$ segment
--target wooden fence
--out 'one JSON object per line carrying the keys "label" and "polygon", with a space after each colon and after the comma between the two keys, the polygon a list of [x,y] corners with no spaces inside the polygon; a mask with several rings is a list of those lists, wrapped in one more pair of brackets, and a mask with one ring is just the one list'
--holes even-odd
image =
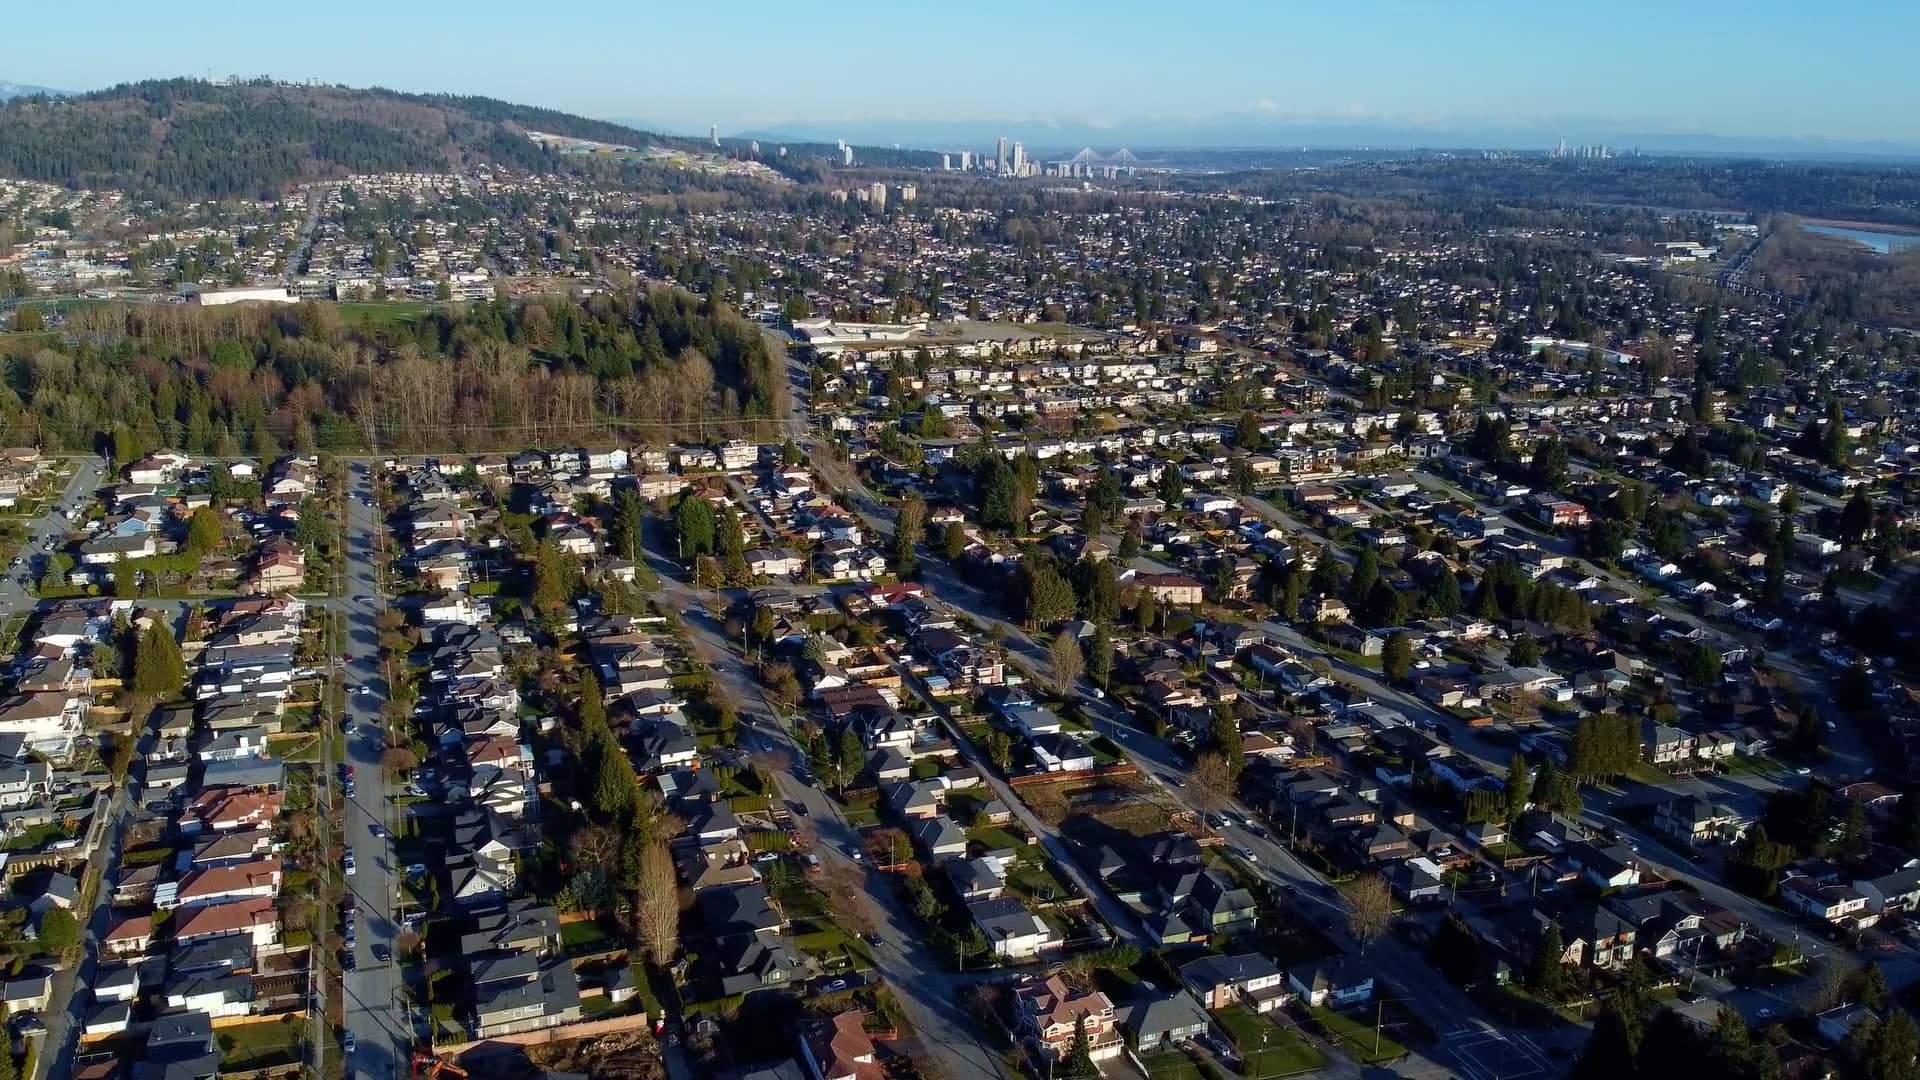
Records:
{"label": "wooden fence", "polygon": [[534,1046],[648,1029],[650,1021],[644,1010],[629,1015],[599,1020],[587,1020],[534,1031],[502,1035],[463,1043],[445,1044],[436,1047],[436,1053],[444,1057],[455,1057],[479,1047],[494,1045]]}
{"label": "wooden fence", "polygon": [[1006,782],[1014,788],[1039,784],[1089,779],[1103,779],[1137,775],[1139,770],[1132,763],[1117,763],[1083,770],[1035,773],[1009,777]]}

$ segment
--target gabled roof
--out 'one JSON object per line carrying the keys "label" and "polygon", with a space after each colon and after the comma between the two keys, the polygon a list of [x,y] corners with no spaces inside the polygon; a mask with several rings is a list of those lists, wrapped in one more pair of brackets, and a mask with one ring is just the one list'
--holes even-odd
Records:
{"label": "gabled roof", "polygon": [[1180,976],[1192,985],[1209,988],[1221,985],[1235,985],[1263,978],[1276,977],[1281,974],[1277,966],[1265,956],[1251,952],[1234,955],[1207,955],[1186,964],[1179,969]]}

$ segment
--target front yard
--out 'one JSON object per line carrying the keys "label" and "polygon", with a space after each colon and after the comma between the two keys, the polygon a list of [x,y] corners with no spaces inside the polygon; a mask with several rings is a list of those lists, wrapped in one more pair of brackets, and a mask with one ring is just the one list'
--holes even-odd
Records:
{"label": "front yard", "polygon": [[1341,1050],[1363,1065],[1378,1065],[1395,1060],[1406,1054],[1406,1048],[1381,1029],[1376,1036],[1373,1011],[1369,1008],[1364,1018],[1322,1007],[1310,1009],[1312,1020],[1332,1042],[1339,1046]]}
{"label": "front yard", "polygon": [[1326,1055],[1297,1027],[1278,1023],[1269,1017],[1251,1011],[1242,1005],[1214,1013],[1216,1020],[1230,1035],[1244,1062],[1243,1074],[1252,1077],[1269,1078],[1295,1075],[1320,1069],[1326,1064]]}

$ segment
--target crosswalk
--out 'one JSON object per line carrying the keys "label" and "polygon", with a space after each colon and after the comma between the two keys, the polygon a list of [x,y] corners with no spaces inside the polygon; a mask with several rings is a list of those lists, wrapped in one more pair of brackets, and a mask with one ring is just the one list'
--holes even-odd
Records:
{"label": "crosswalk", "polygon": [[1523,1035],[1509,1035],[1485,1026],[1461,1025],[1445,1032],[1441,1044],[1443,1051],[1451,1056],[1464,1080],[1540,1080],[1558,1073],[1532,1040]]}

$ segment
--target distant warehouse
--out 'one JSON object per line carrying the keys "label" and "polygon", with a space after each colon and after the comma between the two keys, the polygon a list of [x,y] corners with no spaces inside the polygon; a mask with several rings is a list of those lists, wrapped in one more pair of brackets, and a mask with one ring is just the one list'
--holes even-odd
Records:
{"label": "distant warehouse", "polygon": [[285,287],[248,287],[198,291],[189,295],[188,302],[199,306],[213,306],[252,302],[285,304],[296,302],[296,298],[291,295]]}

